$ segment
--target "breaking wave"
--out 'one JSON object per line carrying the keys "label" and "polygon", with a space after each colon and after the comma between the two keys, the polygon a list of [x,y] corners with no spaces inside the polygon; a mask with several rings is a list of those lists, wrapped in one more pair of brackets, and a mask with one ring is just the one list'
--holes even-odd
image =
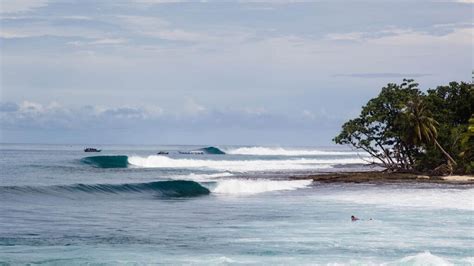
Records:
{"label": "breaking wave", "polygon": [[96,156],[86,157],[80,160],[84,163],[95,167],[102,168],[124,168],[128,167],[128,156],[122,155],[112,155],[110,156]]}
{"label": "breaking wave", "polygon": [[155,155],[146,157],[132,156],[128,157],[128,163],[134,166],[150,168],[186,168],[209,169],[223,171],[245,172],[260,171],[296,170],[312,170],[316,169],[329,168],[337,164],[362,164],[366,161],[357,158],[335,159],[305,159],[279,160],[213,160],[191,159],[176,159],[165,156]]}
{"label": "breaking wave", "polygon": [[401,260],[396,263],[396,265],[449,265],[453,265],[453,264],[442,258],[434,255],[429,252],[430,251],[424,251],[426,252],[419,253],[415,255],[402,258]]}
{"label": "breaking wave", "polygon": [[290,190],[294,190],[302,188],[309,186],[312,182],[312,180],[297,180],[293,181],[273,180],[259,180],[237,179],[232,179],[230,180],[220,180],[215,188],[211,189],[213,193],[226,194],[238,195],[247,194],[254,194],[275,191]]}
{"label": "breaking wave", "polygon": [[225,154],[225,152],[218,148],[214,147],[210,146],[212,147],[208,147],[200,149],[198,150],[205,152],[203,153],[210,154],[221,155]]}
{"label": "breaking wave", "polygon": [[344,151],[326,151],[320,150],[298,149],[288,149],[277,147],[244,147],[240,148],[226,150],[226,153],[230,154],[239,155],[251,155],[274,156],[305,156],[326,155],[352,155],[361,154],[360,152]]}
{"label": "breaking wave", "polygon": [[228,177],[234,176],[234,174],[227,172],[221,172],[223,173],[206,174],[192,173],[185,175],[178,175],[169,177],[172,179],[179,180],[191,180],[199,182],[201,181],[205,182],[207,181],[211,181],[219,178]]}
{"label": "breaking wave", "polygon": [[46,186],[4,186],[0,187],[0,193],[30,194],[34,193],[41,194],[59,195],[69,196],[74,193],[103,194],[141,193],[148,193],[152,192],[155,196],[166,197],[189,197],[209,194],[210,192],[207,188],[198,183],[193,181],[177,180],[173,181],[160,181],[145,183],[112,184],[78,184],[68,185]]}

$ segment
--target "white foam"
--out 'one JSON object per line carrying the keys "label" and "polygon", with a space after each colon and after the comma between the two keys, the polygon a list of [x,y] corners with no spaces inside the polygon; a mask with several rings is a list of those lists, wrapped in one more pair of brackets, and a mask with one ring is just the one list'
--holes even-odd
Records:
{"label": "white foam", "polygon": [[415,265],[413,266],[420,265],[427,266],[434,265],[432,266],[441,265],[453,265],[453,264],[442,258],[434,255],[429,252],[430,251],[424,251],[426,252],[419,253],[415,255],[405,257],[395,264],[400,265],[398,264],[407,265]]}
{"label": "white foam", "polygon": [[212,191],[213,193],[224,194],[240,195],[245,194],[254,194],[273,191],[290,190],[294,190],[302,188],[309,186],[312,182],[312,180],[297,180],[293,181],[285,180],[258,180],[236,179],[232,179],[230,180],[220,180],[217,185]]}
{"label": "white foam", "polygon": [[226,172],[221,172],[223,173],[207,174],[199,174],[191,173],[187,175],[178,175],[170,177],[173,179],[180,180],[205,181],[208,181],[213,180],[217,178],[227,177],[234,176],[234,174]]}
{"label": "white foam", "polygon": [[146,157],[132,156],[128,157],[128,162],[135,166],[150,168],[181,168],[185,169],[190,168],[225,171],[243,172],[260,171],[291,170],[311,170],[331,167],[336,164],[354,164],[367,163],[363,160],[358,158],[336,159],[305,159],[279,160],[213,160],[191,159],[176,159],[164,156],[156,155]]}
{"label": "white foam", "polygon": [[304,156],[325,155],[353,155],[362,154],[361,152],[341,151],[330,151],[303,149],[288,149],[277,147],[243,147],[239,148],[226,150],[224,151],[229,154],[242,155],[247,155],[278,156]]}
{"label": "white foam", "polygon": [[474,210],[474,189],[433,189],[435,188],[416,189],[376,188],[368,188],[363,191],[340,191],[332,193],[329,195],[322,195],[321,198],[325,199],[349,202],[360,204],[369,204],[402,207],[416,207],[438,209],[451,209]]}

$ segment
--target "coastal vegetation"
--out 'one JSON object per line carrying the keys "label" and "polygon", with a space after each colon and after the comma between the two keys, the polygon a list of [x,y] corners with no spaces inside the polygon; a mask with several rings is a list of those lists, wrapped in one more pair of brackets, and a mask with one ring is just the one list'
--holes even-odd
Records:
{"label": "coastal vegetation", "polygon": [[370,100],[363,106],[359,116],[344,123],[341,132],[332,140],[338,144],[347,144],[357,149],[363,150],[372,156],[374,164],[381,166],[392,172],[424,172],[433,175],[445,175],[454,173],[463,174],[473,174],[474,167],[474,89],[472,84],[464,82],[452,82],[448,85],[430,89],[425,92],[420,89],[418,83],[411,79],[404,79],[401,84],[390,83],[383,87],[378,96]]}

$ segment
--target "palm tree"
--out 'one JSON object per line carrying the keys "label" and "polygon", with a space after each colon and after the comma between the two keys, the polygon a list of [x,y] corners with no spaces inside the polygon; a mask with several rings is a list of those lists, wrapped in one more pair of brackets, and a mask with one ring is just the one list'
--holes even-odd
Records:
{"label": "palm tree", "polygon": [[440,124],[432,117],[431,113],[422,100],[419,96],[416,96],[406,104],[404,115],[404,119],[408,126],[410,140],[416,145],[422,144],[422,143],[435,145],[447,158],[450,163],[456,165],[455,160],[444,149],[437,140],[438,133],[437,130],[437,126]]}

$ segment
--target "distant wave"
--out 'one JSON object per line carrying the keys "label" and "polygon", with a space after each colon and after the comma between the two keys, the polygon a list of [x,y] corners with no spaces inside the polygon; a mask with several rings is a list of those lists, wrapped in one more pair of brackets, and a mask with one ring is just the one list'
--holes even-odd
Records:
{"label": "distant wave", "polygon": [[167,197],[189,197],[210,194],[209,190],[198,183],[193,181],[177,180],[173,181],[161,181],[145,183],[112,184],[79,184],[69,185],[47,186],[4,186],[0,187],[0,193],[21,193],[30,194],[34,193],[56,195],[62,195],[69,196],[74,193],[107,194],[136,193],[148,193],[152,192],[154,196]]}
{"label": "distant wave", "polygon": [[469,257],[458,259],[447,258],[434,255],[429,251],[425,251],[416,254],[407,256],[393,261],[387,261],[383,262],[379,261],[367,261],[363,259],[352,259],[349,261],[339,261],[328,264],[333,265],[384,265],[388,266],[403,265],[423,266],[434,265],[441,265],[445,266],[458,265],[472,265],[473,259],[472,257]]}
{"label": "distant wave", "polygon": [[362,159],[356,158],[324,159],[307,159],[277,160],[214,160],[192,159],[176,159],[165,156],[155,155],[145,157],[131,156],[127,159],[129,164],[140,167],[153,168],[194,168],[209,169],[223,171],[248,172],[257,171],[299,170],[312,170],[332,167],[332,165],[341,164],[362,164],[366,162]]}
{"label": "distant wave", "polygon": [[202,151],[207,154],[222,155],[226,153],[220,149],[216,147],[211,147],[213,146],[199,149],[201,151]]}
{"label": "distant wave", "polygon": [[434,255],[429,252],[430,251],[424,251],[426,252],[419,253],[415,255],[405,257],[400,260],[396,263],[397,265],[401,264],[402,265],[454,265],[442,258]]}
{"label": "distant wave", "polygon": [[258,180],[236,179],[231,179],[229,180],[220,180],[215,188],[211,189],[213,193],[224,194],[240,195],[249,194],[254,194],[275,191],[290,190],[294,190],[302,188],[309,186],[312,182],[312,180],[297,180],[293,181],[287,180]]}
{"label": "distant wave", "polygon": [[220,172],[222,173],[206,174],[192,173],[185,175],[178,175],[169,177],[172,179],[179,180],[189,180],[198,181],[198,182],[202,181],[207,182],[205,181],[210,181],[225,177],[229,177],[234,176],[234,174],[227,172]]}
{"label": "distant wave", "polygon": [[326,155],[354,155],[359,154],[358,152],[346,151],[330,151],[302,149],[279,148],[277,147],[273,148],[269,147],[244,147],[240,148],[226,150],[226,153],[230,154],[241,155],[250,155],[273,156],[305,156]]}
{"label": "distant wave", "polygon": [[84,163],[100,168],[126,168],[128,165],[128,156],[122,155],[113,155],[109,156],[96,156],[86,157],[80,160]]}

